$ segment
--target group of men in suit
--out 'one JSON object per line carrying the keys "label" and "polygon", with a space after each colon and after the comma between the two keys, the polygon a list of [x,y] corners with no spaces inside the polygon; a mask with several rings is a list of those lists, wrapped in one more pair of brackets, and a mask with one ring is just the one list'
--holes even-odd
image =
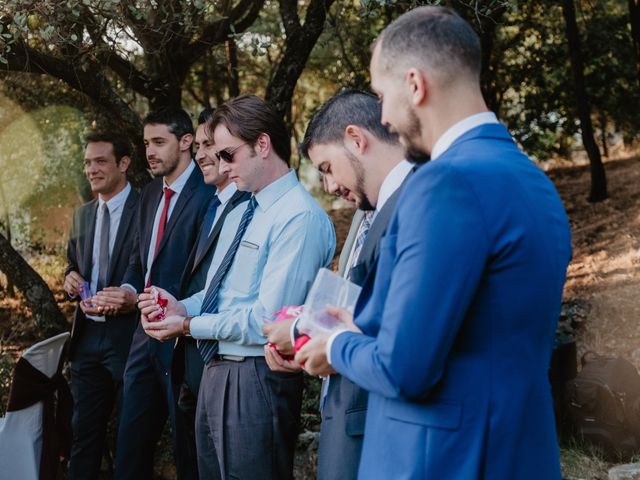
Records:
{"label": "group of men in suit", "polygon": [[[560,478],[559,455],[547,372],[571,245],[565,210],[551,182],[522,152],[486,106],[480,90],[480,42],[470,26],[449,8],[419,7],[398,18],[383,31],[375,44],[370,68],[374,95],[353,91],[340,92],[318,110],[308,127],[300,150],[323,175],[324,188],[358,206],[340,261],[341,275],[362,287],[354,313],[328,306],[343,327],[327,335],[316,335],[296,352],[297,320],[272,323],[264,320],[285,305],[301,305],[318,269],[329,264],[335,245],[334,228],[289,169],[290,146],[286,129],[271,107],[255,96],[240,96],[201,116],[196,134],[198,170],[191,161],[192,130],[184,111],[154,112],[145,119],[144,135],[150,169],[158,177],[137,196],[125,181],[130,152],[110,137],[88,139],[84,168],[97,198],[74,214],[65,289],[77,296],[85,279],[96,295],[76,312],[72,350],[72,384],[75,401],[71,478],[93,478],[98,470],[106,423],[120,388],[123,393],[116,459],[116,478],[151,478],[153,449],[168,414],[171,419],[178,478],[291,479],[302,387],[301,365],[310,374],[323,376],[318,477],[322,479],[375,478]],[[141,316],[137,325],[133,313],[136,302]]]}

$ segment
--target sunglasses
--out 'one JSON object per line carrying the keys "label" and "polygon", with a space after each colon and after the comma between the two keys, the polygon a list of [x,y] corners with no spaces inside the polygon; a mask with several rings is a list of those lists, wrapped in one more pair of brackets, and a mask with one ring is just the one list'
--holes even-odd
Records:
{"label": "sunglasses", "polygon": [[235,152],[239,150],[243,146],[247,145],[247,143],[243,143],[231,149],[224,149],[220,151],[215,152],[216,158],[220,161],[224,161],[227,163],[232,163]]}

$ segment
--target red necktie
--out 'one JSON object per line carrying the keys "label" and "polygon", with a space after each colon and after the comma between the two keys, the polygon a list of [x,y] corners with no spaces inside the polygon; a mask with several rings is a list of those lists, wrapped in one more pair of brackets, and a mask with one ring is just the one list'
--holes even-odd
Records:
{"label": "red necktie", "polygon": [[167,221],[168,214],[170,202],[171,198],[175,192],[169,188],[164,188],[164,205],[162,210],[158,227],[157,235],[154,253],[154,258],[157,256],[159,247],[163,237]]}
{"label": "red necktie", "polygon": [[[170,204],[170,200],[175,192],[169,188],[164,188],[164,205],[162,210],[158,227],[157,236],[155,245],[154,256],[154,260],[157,256],[159,247],[163,237],[167,219]],[[145,288],[149,288],[151,280],[149,276],[146,283]]]}

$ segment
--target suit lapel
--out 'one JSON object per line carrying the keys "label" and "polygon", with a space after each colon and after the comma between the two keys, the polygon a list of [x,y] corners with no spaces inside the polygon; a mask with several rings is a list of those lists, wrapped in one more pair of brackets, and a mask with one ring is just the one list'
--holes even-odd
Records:
{"label": "suit lapel", "polygon": [[143,206],[140,213],[144,213],[145,217],[144,231],[140,233],[140,238],[144,239],[144,243],[141,257],[144,265],[144,271],[146,271],[147,260],[149,253],[153,231],[155,216],[160,202],[163,196],[162,180],[161,178],[158,182],[150,184],[149,188],[153,188],[157,191],[150,191],[148,195],[148,199]]}
{"label": "suit lapel", "polygon": [[358,264],[353,267],[350,272],[350,276],[356,283],[363,282],[370,272],[377,259],[379,249],[378,247],[381,239],[385,234],[401,192],[408,179],[414,172],[410,172],[405,178],[401,184],[388,199],[376,216],[372,225],[366,237],[358,260]]}
{"label": "suit lapel", "polygon": [[131,252],[122,252],[122,245],[129,230],[129,226],[134,216],[135,212],[136,200],[139,194],[134,190],[132,188],[125,202],[120,220],[112,253],[109,263],[109,273],[107,279],[109,286],[111,283],[111,278],[118,261],[122,254],[128,254]]}
{"label": "suit lapel", "polygon": [[[216,241],[224,223],[224,221],[228,213],[232,210],[239,204],[249,199],[251,194],[248,192],[236,191],[225,207],[219,219],[215,224],[201,255],[195,259],[192,271],[193,272],[197,269],[200,263],[206,256],[212,246]],[[206,234],[201,230],[198,235]],[[199,244],[197,238],[195,245]]]}
{"label": "suit lapel", "polygon": [[345,270],[348,266],[347,264],[361,223],[364,217],[364,210],[357,209],[354,213],[350,228],[342,248],[338,263],[338,272],[340,276],[344,276]]}
{"label": "suit lapel", "polygon": [[186,207],[198,186],[198,177],[202,175],[198,167],[196,167],[190,176],[187,182],[178,197],[178,199],[171,213],[169,220],[166,225],[162,239],[157,251],[155,253],[155,257],[157,257],[171,236],[171,232],[177,223],[183,209]]}

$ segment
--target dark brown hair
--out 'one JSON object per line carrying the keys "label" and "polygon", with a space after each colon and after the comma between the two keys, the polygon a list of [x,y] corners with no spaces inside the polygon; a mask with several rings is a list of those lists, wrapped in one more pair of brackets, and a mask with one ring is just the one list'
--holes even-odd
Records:
{"label": "dark brown hair", "polygon": [[211,136],[218,125],[224,125],[232,135],[243,140],[253,147],[261,134],[269,135],[274,151],[288,166],[291,156],[291,145],[289,136],[283,120],[267,102],[254,95],[244,95],[233,98],[216,108],[208,124]]}
{"label": "dark brown hair", "polygon": [[452,9],[438,6],[422,6],[414,9],[402,15],[385,28],[374,45],[380,44],[380,64],[388,71],[400,71],[397,66],[411,60],[421,62],[427,67],[436,70],[444,81],[452,81],[465,72],[475,80],[479,80],[481,65],[481,51],[480,40],[470,25],[465,21]]}
{"label": "dark brown hair", "polygon": [[96,131],[90,133],[85,136],[85,149],[87,144],[92,143],[103,142],[112,144],[114,156],[118,165],[124,156],[131,156],[132,152],[131,144],[130,143],[124,134],[113,132]]}

